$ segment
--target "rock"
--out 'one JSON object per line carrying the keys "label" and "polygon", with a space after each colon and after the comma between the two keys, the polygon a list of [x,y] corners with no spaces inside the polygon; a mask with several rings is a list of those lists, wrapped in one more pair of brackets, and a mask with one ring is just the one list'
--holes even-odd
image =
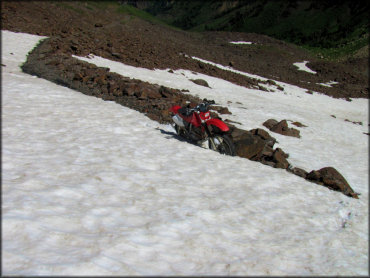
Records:
{"label": "rock", "polygon": [[294,174],[303,178],[306,178],[307,176],[307,171],[306,171],[302,169],[297,167],[292,167],[294,168],[287,168],[287,172],[288,171]]}
{"label": "rock", "polygon": [[198,62],[198,66],[200,69],[204,69],[204,64],[200,62]]}
{"label": "rock", "polygon": [[272,149],[273,148],[267,145],[266,144],[261,154],[265,157],[267,157],[272,158],[274,153],[274,150]]}
{"label": "rock", "polygon": [[255,129],[253,129],[249,131],[253,133],[252,134],[259,136],[261,139],[266,140],[267,145],[271,147],[272,148],[276,142],[276,139],[269,134],[268,132],[263,129],[259,128]]}
{"label": "rock", "polygon": [[290,136],[300,138],[300,131],[294,128],[289,128],[286,120],[283,120],[279,122],[273,119],[270,119],[266,121],[262,124],[265,126],[270,130],[277,133],[287,136]]}
{"label": "rock", "polygon": [[296,121],[297,122],[292,122],[292,124],[298,127],[307,127],[307,126],[301,123]]}
{"label": "rock", "polygon": [[274,151],[273,156],[273,161],[276,162],[275,168],[279,168],[286,169],[288,168],[290,164],[289,163],[286,159],[286,154],[281,150],[283,149],[278,148]]}
{"label": "rock", "polygon": [[245,131],[241,133],[243,134],[238,134],[237,138],[239,139],[235,140],[234,141],[236,153],[238,156],[250,159],[258,157],[260,157],[265,146],[265,142],[257,136],[253,135],[249,132]]}
{"label": "rock", "polygon": [[339,191],[348,196],[358,199],[358,194],[354,192],[346,180],[335,168],[331,167],[325,167],[319,170],[314,170],[307,174],[306,179],[317,183],[325,186],[332,190]]}
{"label": "rock", "polygon": [[153,88],[148,87],[145,92],[146,92],[147,97],[150,99],[157,99],[162,97],[162,94],[157,90],[156,90]]}
{"label": "rock", "polygon": [[112,55],[112,56],[117,58],[120,59],[122,58],[121,54],[114,52],[110,54]]}
{"label": "rock", "polygon": [[270,130],[272,130],[270,129],[278,123],[278,121],[274,119],[270,119],[266,121],[263,123],[263,127],[264,126]]}
{"label": "rock", "polygon": [[198,85],[205,86],[205,87],[209,87],[208,83],[204,80],[202,79],[191,79],[192,82]]}
{"label": "rock", "polygon": [[227,107],[217,106],[211,106],[211,109],[216,111],[221,114],[232,114],[228,109]]}
{"label": "rock", "polygon": [[268,92],[270,91],[266,88],[260,85],[258,85],[258,89],[264,91]]}

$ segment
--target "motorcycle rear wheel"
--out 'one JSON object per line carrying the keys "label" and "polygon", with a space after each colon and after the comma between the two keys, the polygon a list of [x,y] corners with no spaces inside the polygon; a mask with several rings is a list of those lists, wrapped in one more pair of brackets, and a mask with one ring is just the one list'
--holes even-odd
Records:
{"label": "motorcycle rear wheel", "polygon": [[[220,153],[221,154],[233,156],[236,156],[235,147],[232,141],[229,136],[225,135],[216,135],[211,138],[208,140],[209,148]],[[214,143],[216,148],[214,148],[212,143],[211,140],[213,139],[213,140]]]}

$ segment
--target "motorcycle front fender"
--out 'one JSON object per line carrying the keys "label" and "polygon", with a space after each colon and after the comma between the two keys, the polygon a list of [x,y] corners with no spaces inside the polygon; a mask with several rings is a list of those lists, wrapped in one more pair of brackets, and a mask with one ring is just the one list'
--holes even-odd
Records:
{"label": "motorcycle front fender", "polygon": [[213,125],[220,129],[221,131],[225,132],[229,131],[229,127],[222,121],[218,119],[211,119],[209,120],[205,123],[209,126]]}

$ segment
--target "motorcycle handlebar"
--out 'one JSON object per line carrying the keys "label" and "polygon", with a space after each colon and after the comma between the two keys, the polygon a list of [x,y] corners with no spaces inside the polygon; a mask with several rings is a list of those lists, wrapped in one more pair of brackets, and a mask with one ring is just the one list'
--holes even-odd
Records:
{"label": "motorcycle handlebar", "polygon": [[200,111],[202,110],[202,106],[205,106],[206,110],[208,110],[208,106],[216,103],[214,102],[216,101],[212,100],[208,101],[207,99],[203,99],[203,102],[199,104],[196,107],[192,108],[191,108],[187,111],[191,112],[196,111]]}

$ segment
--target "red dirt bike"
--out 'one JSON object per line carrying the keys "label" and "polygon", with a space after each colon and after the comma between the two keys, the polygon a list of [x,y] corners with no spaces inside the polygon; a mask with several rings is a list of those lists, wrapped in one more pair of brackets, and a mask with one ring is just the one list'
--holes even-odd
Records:
{"label": "red dirt bike", "polygon": [[209,106],[216,103],[215,102],[204,99],[202,103],[193,108],[177,106],[179,105],[171,107],[170,111],[175,115],[172,118],[174,122],[174,127],[178,135],[199,145],[201,145],[208,140],[208,147],[213,150],[217,151],[222,154],[234,156],[235,154],[235,148],[233,143],[229,136],[225,133],[229,132],[229,128],[223,121],[210,117]]}

